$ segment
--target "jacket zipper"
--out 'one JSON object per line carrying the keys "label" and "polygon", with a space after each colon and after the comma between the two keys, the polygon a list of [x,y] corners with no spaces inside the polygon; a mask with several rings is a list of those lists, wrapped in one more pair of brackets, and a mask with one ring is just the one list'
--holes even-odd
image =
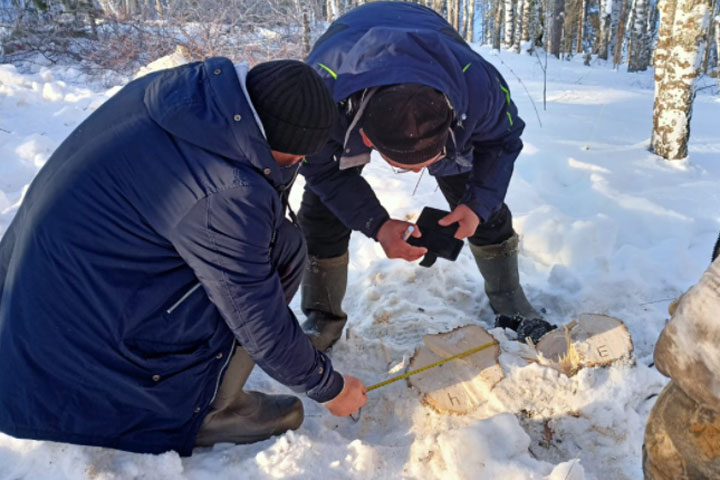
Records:
{"label": "jacket zipper", "polygon": [[230,361],[234,353],[237,341],[233,340],[232,345],[225,361],[219,372],[216,382],[215,388],[212,396],[209,402],[211,406],[215,399],[218,392],[221,381],[222,376]]}
{"label": "jacket zipper", "polygon": [[202,285],[199,281],[196,285],[195,285],[188,291],[174,304],[166,310],[166,314],[170,314],[176,309],[196,290]]}

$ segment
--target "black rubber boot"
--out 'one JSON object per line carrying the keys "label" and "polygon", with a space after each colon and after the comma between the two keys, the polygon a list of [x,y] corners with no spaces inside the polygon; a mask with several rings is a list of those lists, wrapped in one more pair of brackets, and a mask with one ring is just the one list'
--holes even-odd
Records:
{"label": "black rubber boot", "polygon": [[540,314],[530,305],[519,282],[518,261],[518,237],[516,233],[500,244],[480,246],[470,244],[470,248],[485,282],[485,291],[495,314],[510,317],[520,316],[527,319],[541,318]]}
{"label": "black rubber boot", "polygon": [[308,256],[301,289],[302,293],[301,308],[307,319],[303,324],[303,328],[313,344],[318,350],[325,351],[332,347],[341,336],[344,327],[347,321],[347,316],[341,305],[346,291],[349,255],[346,251],[344,255],[338,257],[323,259],[312,256]]}
{"label": "black rubber boot", "polygon": [[210,411],[203,421],[195,442],[196,446],[210,446],[217,443],[232,443],[241,444],[257,442],[282,433],[299,428],[304,418],[303,405],[299,398],[288,395],[269,395],[258,392],[242,390],[244,385],[254,365],[253,361],[242,347],[238,346],[228,366]]}

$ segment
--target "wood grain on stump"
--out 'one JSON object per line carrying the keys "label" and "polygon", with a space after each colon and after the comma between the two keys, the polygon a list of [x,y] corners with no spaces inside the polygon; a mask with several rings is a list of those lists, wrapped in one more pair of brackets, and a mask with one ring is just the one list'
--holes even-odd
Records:
{"label": "wood grain on stump", "polygon": [[633,348],[631,337],[626,327],[619,319],[604,315],[594,314],[581,314],[576,321],[552,331],[543,336],[535,347],[540,359],[540,363],[551,367],[570,375],[576,373],[579,369],[589,367],[604,366],[623,358],[630,358]]}
{"label": "wood grain on stump", "polygon": [[[491,388],[503,378],[503,372],[497,360],[500,350],[497,344],[463,358],[457,359],[408,378],[408,384],[420,392],[422,402],[443,413],[465,414],[473,411],[486,402]],[[410,361],[410,370],[417,369],[495,340],[482,326],[469,325],[444,333],[423,336],[424,345],[418,348]]]}

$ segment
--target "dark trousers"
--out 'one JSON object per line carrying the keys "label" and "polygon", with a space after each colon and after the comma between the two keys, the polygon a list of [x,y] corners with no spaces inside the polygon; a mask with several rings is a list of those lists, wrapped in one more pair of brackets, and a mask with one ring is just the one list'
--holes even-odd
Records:
{"label": "dark trousers", "polygon": [[299,288],[302,278],[304,267],[307,257],[307,253],[306,244],[300,229],[288,220],[284,219],[283,223],[278,230],[274,245],[271,250],[271,262],[278,274],[283,288],[286,300],[289,303]]}
{"label": "dark trousers", "polygon": [[[304,193],[298,216],[307,245],[309,255],[320,258],[333,258],[344,254],[348,249],[351,231],[323,204],[319,198],[306,187]],[[468,240],[473,244],[478,246],[499,244],[511,237],[514,233],[512,226],[512,214],[504,202],[500,209],[495,212],[487,221],[480,224],[475,232]],[[452,210],[457,206],[464,193],[470,173],[443,177],[436,177],[440,189]]]}

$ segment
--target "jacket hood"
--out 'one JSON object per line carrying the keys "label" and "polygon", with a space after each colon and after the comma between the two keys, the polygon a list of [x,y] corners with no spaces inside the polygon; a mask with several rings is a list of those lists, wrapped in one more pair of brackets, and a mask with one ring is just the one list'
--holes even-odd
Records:
{"label": "jacket hood", "polygon": [[317,42],[307,60],[324,78],[336,101],[344,100],[352,94],[367,88],[400,83],[417,83],[427,85],[446,94],[456,112],[461,115],[466,112],[469,102],[466,81],[463,74],[463,69],[467,63],[467,53],[470,49],[449,23],[433,10],[418,4],[401,2],[372,2],[356,8],[337,19]]}
{"label": "jacket hood", "polygon": [[447,40],[442,33],[431,31],[408,30],[400,28],[384,27],[375,27],[367,31],[355,44],[344,58],[336,73],[337,77],[333,86],[333,96],[335,101],[339,101],[365,88],[403,83],[414,83],[427,85],[446,94],[456,112],[465,113],[468,101],[462,69],[452,51],[446,44]]}
{"label": "jacket hood", "polygon": [[275,185],[283,183],[279,166],[272,156],[271,151],[256,120],[254,109],[245,94],[232,62],[225,58],[212,58],[204,61],[165,71],[158,75],[147,88],[144,100],[150,116],[158,125],[172,135],[206,150],[235,161],[249,164],[261,171],[270,169],[270,174],[266,175]]}

